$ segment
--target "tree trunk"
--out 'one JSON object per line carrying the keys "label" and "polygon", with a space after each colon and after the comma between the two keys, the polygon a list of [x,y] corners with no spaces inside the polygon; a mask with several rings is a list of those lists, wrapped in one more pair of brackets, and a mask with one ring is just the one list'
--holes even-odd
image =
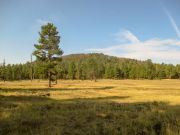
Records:
{"label": "tree trunk", "polygon": [[51,87],[51,72],[49,72],[49,87]]}
{"label": "tree trunk", "polygon": [[33,79],[32,78],[32,74],[31,77],[31,83]]}
{"label": "tree trunk", "polygon": [[96,76],[94,74],[94,80],[96,83],[97,79],[96,81]]}
{"label": "tree trunk", "polygon": [[56,79],[55,83],[57,84],[57,76],[56,74]]}

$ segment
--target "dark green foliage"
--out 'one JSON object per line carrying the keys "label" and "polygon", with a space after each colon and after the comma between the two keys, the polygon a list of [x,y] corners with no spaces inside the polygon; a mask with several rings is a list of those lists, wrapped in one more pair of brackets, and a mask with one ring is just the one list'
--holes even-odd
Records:
{"label": "dark green foliage", "polygon": [[97,77],[98,71],[98,67],[97,62],[94,58],[90,58],[87,63],[87,65],[88,69],[87,69],[89,76],[89,77],[92,81],[94,78],[95,82]]}
{"label": "dark green foliage", "polygon": [[52,23],[48,23],[48,24],[42,26],[41,28],[41,32],[39,32],[40,37],[39,40],[39,44],[36,44],[34,45],[36,49],[33,53],[33,55],[35,55],[38,61],[41,61],[46,68],[46,70],[43,69],[42,73],[43,72],[45,71],[48,75],[49,81],[49,87],[51,87],[51,81],[55,81],[56,80],[57,72],[55,67],[61,59],[61,55],[63,54],[62,50],[59,47],[60,39],[60,35],[59,37],[57,29]]}
{"label": "dark green foliage", "polygon": [[151,60],[149,59],[145,61],[145,72],[146,70],[145,75],[146,80],[147,79],[151,79],[155,78],[155,68]]}
{"label": "dark green foliage", "polygon": [[[34,74],[33,74],[35,79],[48,79],[48,71],[51,71],[52,74],[55,74],[54,79],[61,79],[79,79],[83,80],[88,79],[101,79],[105,78],[110,79],[180,79],[180,65],[164,64],[165,63],[159,64],[154,64],[151,60],[141,61],[130,59],[120,58],[109,56],[102,54],[98,54],[95,53],[91,54],[75,54],[64,56],[62,58],[62,62],[50,62],[42,61],[36,60],[38,61],[33,62],[33,70]],[[4,66],[0,66],[0,79],[4,80],[3,79],[4,75],[6,80],[12,80],[31,79],[31,71],[32,71],[30,62],[25,64],[8,65]]]}
{"label": "dark green foliage", "polygon": [[105,78],[110,79],[114,77],[115,73],[114,72],[114,68],[111,64],[107,64],[105,67]]}
{"label": "dark green foliage", "polygon": [[[57,100],[53,100],[45,97],[35,96],[0,96],[0,116],[3,116],[0,119],[0,134],[5,135],[54,135],[58,134],[59,135],[171,135],[180,135],[180,106],[170,106],[165,103],[158,102],[136,103],[118,103],[109,101],[113,99],[118,99],[129,98],[127,97],[104,97],[87,99]],[[4,117],[6,110],[10,115],[8,117]],[[23,103],[26,106],[22,106]]]}
{"label": "dark green foliage", "polygon": [[71,62],[69,65],[68,69],[68,73],[69,79],[75,80],[73,79],[75,79],[76,71],[76,66],[74,62]]}
{"label": "dark green foliage", "polygon": [[3,60],[3,65],[2,63],[0,71],[1,75],[0,76],[4,82],[6,81],[7,77],[7,72],[6,68],[7,70],[5,60]]}

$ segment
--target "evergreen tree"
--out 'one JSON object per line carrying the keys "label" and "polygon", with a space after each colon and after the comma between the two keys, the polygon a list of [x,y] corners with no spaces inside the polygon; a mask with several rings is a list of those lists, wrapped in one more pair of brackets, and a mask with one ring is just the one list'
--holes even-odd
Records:
{"label": "evergreen tree", "polygon": [[93,80],[93,78],[95,82],[97,78],[97,71],[98,71],[97,67],[97,63],[94,58],[90,58],[88,61],[88,70],[90,79]]}
{"label": "evergreen tree", "polygon": [[69,64],[68,73],[69,79],[75,80],[73,79],[75,79],[76,71],[76,67],[74,62],[72,62]]}
{"label": "evergreen tree", "polygon": [[84,69],[83,69],[83,65],[80,61],[77,66],[77,78],[80,80],[84,80],[83,74],[83,70],[86,70]]}
{"label": "evergreen tree", "polygon": [[107,64],[105,70],[105,77],[108,79],[113,79],[115,75],[114,67],[110,64]]}
{"label": "evergreen tree", "polygon": [[122,74],[121,69],[117,66],[115,66],[114,69],[114,79],[121,79],[122,78]]}
{"label": "evergreen tree", "polygon": [[177,63],[176,68],[177,78],[180,78],[180,65],[178,64]]}
{"label": "evergreen tree", "polygon": [[49,87],[51,87],[51,81],[54,81],[54,77],[56,74],[55,67],[60,59],[61,61],[61,56],[63,53],[63,52],[59,47],[60,39],[60,35],[59,37],[57,29],[52,23],[48,23],[48,24],[42,26],[41,28],[41,32],[39,32],[40,37],[39,40],[39,44],[36,44],[34,45],[36,49],[33,53],[36,57],[38,61],[39,60],[46,63],[47,71],[49,82]]}
{"label": "evergreen tree", "polygon": [[5,83],[6,79],[6,65],[5,60],[4,58],[3,65],[3,71],[2,69],[3,73],[3,80]]}
{"label": "evergreen tree", "polygon": [[155,71],[154,65],[153,64],[151,60],[149,59],[145,61],[146,75],[146,79],[153,79],[155,75],[154,71]]}
{"label": "evergreen tree", "polygon": [[86,63],[84,63],[82,62],[80,66],[80,78],[79,79],[83,80],[87,79],[87,67]]}

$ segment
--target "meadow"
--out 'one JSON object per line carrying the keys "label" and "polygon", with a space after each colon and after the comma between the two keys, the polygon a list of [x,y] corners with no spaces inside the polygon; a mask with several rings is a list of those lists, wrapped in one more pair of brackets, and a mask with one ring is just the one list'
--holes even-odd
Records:
{"label": "meadow", "polygon": [[5,135],[180,135],[180,80],[97,80],[97,82],[85,80],[86,81],[76,80],[58,80],[58,85],[53,85],[53,88],[48,88],[46,80],[35,80],[31,81],[27,80],[28,81],[14,81],[0,82],[0,134]]}

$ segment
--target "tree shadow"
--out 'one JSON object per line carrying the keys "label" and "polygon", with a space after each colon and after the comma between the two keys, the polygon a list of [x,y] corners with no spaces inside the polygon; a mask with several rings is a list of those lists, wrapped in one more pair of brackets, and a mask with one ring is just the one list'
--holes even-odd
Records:
{"label": "tree shadow", "polygon": [[42,102],[52,100],[50,98],[38,96],[8,96],[0,95],[0,102],[15,102],[13,103],[18,102],[23,102],[21,103],[27,102],[31,102],[29,103],[33,102],[32,103],[40,101]]}
{"label": "tree shadow", "polygon": [[129,98],[131,96],[105,96],[103,97],[94,97],[80,98],[66,99],[59,99],[59,101],[66,102],[86,102],[84,101],[90,102],[94,102],[94,101],[98,102],[99,101],[112,102],[112,100],[123,99]]}
{"label": "tree shadow", "polygon": [[176,134],[180,133],[180,105],[172,106],[167,104],[163,102],[152,102],[130,103],[116,103],[110,100],[114,99],[125,99],[129,97],[121,96],[115,96],[105,97],[89,98],[87,99],[83,98],[75,99],[57,100],[51,99],[47,97],[35,96],[0,96],[0,134],[7,135],[21,135],[32,134],[47,135],[51,134],[72,135],[112,135],[148,135],[152,134],[157,135]]}
{"label": "tree shadow", "polygon": [[0,92],[26,92],[30,93],[39,92],[43,92],[58,91],[68,91],[83,90],[110,90],[116,87],[112,86],[106,86],[104,87],[96,87],[80,88],[0,88]]}

